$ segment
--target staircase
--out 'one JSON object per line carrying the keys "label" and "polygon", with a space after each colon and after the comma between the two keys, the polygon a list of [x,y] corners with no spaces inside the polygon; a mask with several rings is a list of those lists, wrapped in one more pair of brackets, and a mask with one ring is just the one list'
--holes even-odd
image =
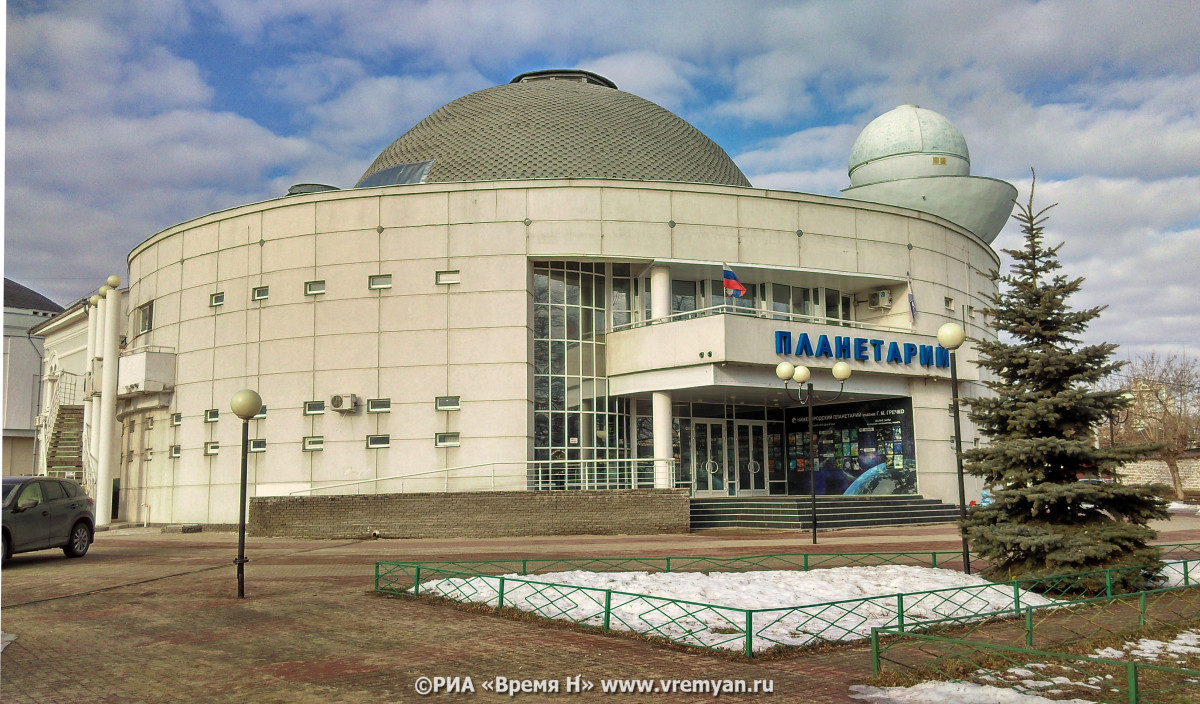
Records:
{"label": "staircase", "polygon": [[51,433],[47,443],[46,467],[48,476],[70,478],[84,484],[83,445],[83,405],[64,405],[57,406]]}
{"label": "staircase", "polygon": [[[959,518],[958,506],[916,495],[899,496],[817,496],[817,524],[819,529],[848,528],[914,524],[955,522]],[[692,498],[691,503],[691,527],[692,531],[719,528],[759,528],[785,530],[811,530],[811,505],[808,496],[765,496],[741,498]]]}

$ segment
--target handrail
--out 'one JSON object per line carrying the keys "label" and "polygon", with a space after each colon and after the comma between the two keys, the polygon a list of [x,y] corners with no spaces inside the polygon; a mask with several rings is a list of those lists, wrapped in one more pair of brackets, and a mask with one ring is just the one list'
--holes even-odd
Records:
{"label": "handrail", "polygon": [[914,332],[910,327],[900,327],[818,316],[789,313],[767,309],[753,308],[726,304],[688,311],[676,312],[666,316],[631,322],[613,326],[610,332],[614,333],[647,326],[716,315],[730,314],[776,320],[787,323],[797,323],[820,324],[832,326],[910,334]]}

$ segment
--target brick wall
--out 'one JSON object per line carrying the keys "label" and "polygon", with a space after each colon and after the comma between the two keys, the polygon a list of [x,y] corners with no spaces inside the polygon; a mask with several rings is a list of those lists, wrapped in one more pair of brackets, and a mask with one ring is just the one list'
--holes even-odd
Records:
{"label": "brick wall", "polygon": [[596,535],[686,533],[690,527],[690,502],[687,490],[631,490],[623,491],[537,491],[387,494],[301,497],[295,496],[250,498],[248,533],[253,536],[336,539],[369,537],[372,531],[379,531],[382,538],[441,538],[552,535]]}
{"label": "brick wall", "polygon": [[[1159,483],[1174,486],[1166,463],[1155,460],[1149,460],[1124,464],[1117,472],[1125,483],[1141,485]],[[1200,490],[1200,458],[1181,459],[1178,463],[1183,486],[1185,490]]]}

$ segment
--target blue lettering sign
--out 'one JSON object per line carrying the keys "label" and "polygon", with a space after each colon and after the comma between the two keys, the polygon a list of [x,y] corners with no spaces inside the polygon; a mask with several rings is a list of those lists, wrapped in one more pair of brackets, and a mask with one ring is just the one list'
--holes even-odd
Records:
{"label": "blue lettering sign", "polygon": [[950,354],[948,350],[940,346],[936,348],[936,359],[935,366],[941,368],[948,368],[950,365]]}
{"label": "blue lettering sign", "polygon": [[934,348],[930,345],[921,345],[919,349],[919,361],[922,366],[932,366],[934,359]]}
{"label": "blue lettering sign", "polygon": [[801,333],[796,344],[796,355],[798,356],[802,355],[807,356],[814,356],[814,352],[807,333]]}
{"label": "blue lettering sign", "polygon": [[912,362],[913,358],[917,356],[918,350],[917,344],[909,343],[904,343],[904,363],[909,364]]}
{"label": "blue lettering sign", "polygon": [[833,352],[828,337],[825,335],[819,335],[816,351],[814,356],[818,356],[833,357]]}
{"label": "blue lettering sign", "polygon": [[792,351],[792,337],[790,332],[786,331],[775,331],[775,348],[776,354],[790,355]]}
{"label": "blue lettering sign", "polygon": [[887,358],[887,363],[902,363],[903,361],[898,343],[894,342],[890,342],[888,347]]}
{"label": "blue lettering sign", "polygon": [[854,338],[854,356],[856,360],[868,360],[867,344],[867,340],[863,338]]}
{"label": "blue lettering sign", "polygon": [[882,361],[882,352],[884,341],[877,339],[871,339],[869,341],[873,348],[873,357],[876,362]]}
{"label": "blue lettering sign", "polygon": [[851,354],[851,339],[847,336],[838,336],[834,338],[835,350],[835,358],[850,358]]}

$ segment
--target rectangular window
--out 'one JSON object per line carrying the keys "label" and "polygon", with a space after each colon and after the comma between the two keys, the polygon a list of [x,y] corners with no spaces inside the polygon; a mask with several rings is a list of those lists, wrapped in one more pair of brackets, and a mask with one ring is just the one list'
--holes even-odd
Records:
{"label": "rectangular window", "polygon": [[174,413],[171,417],[171,426],[181,426],[182,422],[182,413]]}
{"label": "rectangular window", "polygon": [[953,297],[944,297],[944,305],[947,310],[954,310],[955,306]]}
{"label": "rectangular window", "polygon": [[151,430],[154,426],[154,416],[149,416],[144,426],[144,432]]}
{"label": "rectangular window", "polygon": [[322,294],[324,294],[326,289],[324,280],[316,280],[314,281],[309,281],[304,283],[304,294],[307,296]]}
{"label": "rectangular window", "polygon": [[323,436],[309,436],[303,438],[302,447],[302,451],[308,452],[323,451]]}
{"label": "rectangular window", "polygon": [[367,413],[390,413],[391,408],[390,399],[386,398],[380,399],[370,399],[367,401],[366,408]]}
{"label": "rectangular window", "polygon": [[153,302],[142,305],[137,310],[137,316],[138,330],[139,334],[143,334],[149,332],[153,329]]}
{"label": "rectangular window", "polygon": [[170,458],[179,458],[181,455],[181,445],[172,445],[169,454]]}
{"label": "rectangular window", "polygon": [[143,452],[143,458],[145,461],[149,461],[153,460],[153,448],[146,448]]}
{"label": "rectangular window", "polygon": [[317,415],[325,413],[325,403],[323,400],[305,401],[303,411],[305,415]]}
{"label": "rectangular window", "polygon": [[267,413],[267,409],[266,405],[263,405],[260,410],[256,415],[252,416],[252,419],[262,419],[266,417]]}
{"label": "rectangular window", "polygon": [[218,454],[219,446],[219,442],[206,442],[204,448],[204,455],[214,455]]}
{"label": "rectangular window", "polygon": [[368,435],[366,439],[366,447],[369,449],[378,449],[390,447],[390,436],[385,434],[383,435]]}
{"label": "rectangular window", "polygon": [[375,290],[388,289],[392,288],[392,274],[381,274],[379,275],[373,275],[368,277],[368,289]]}
{"label": "rectangular window", "polygon": [[456,447],[460,446],[460,434],[456,432],[451,433],[437,433],[435,436],[435,447]]}
{"label": "rectangular window", "polygon": [[456,284],[461,283],[460,272],[459,270],[444,270],[435,272],[435,280],[436,284],[441,285]]}
{"label": "rectangular window", "polygon": [[269,296],[269,286],[260,286],[252,289],[252,294],[251,299],[254,301],[258,301],[267,300]]}
{"label": "rectangular window", "polygon": [[205,423],[213,423],[218,422],[219,418],[219,409],[209,409],[205,411]]}
{"label": "rectangular window", "polygon": [[266,440],[262,438],[249,440],[248,451],[250,453],[263,453],[266,449]]}
{"label": "rectangular window", "polygon": [[209,307],[215,307],[223,305],[225,298],[225,294],[222,292],[217,292],[210,295],[210,300]]}
{"label": "rectangular window", "polygon": [[440,396],[435,398],[435,409],[441,411],[460,410],[460,396]]}

